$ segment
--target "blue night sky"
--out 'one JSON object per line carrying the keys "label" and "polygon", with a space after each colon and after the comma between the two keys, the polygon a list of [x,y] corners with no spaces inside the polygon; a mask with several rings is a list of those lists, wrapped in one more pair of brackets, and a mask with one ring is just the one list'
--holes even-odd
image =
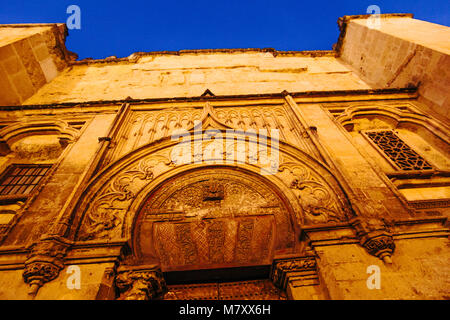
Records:
{"label": "blue night sky", "polygon": [[270,47],[279,50],[329,50],[337,40],[339,32],[336,22],[339,17],[345,15],[365,14],[368,6],[374,4],[379,6],[382,13],[413,13],[415,18],[449,26],[450,22],[450,1],[441,0],[415,1],[411,0],[383,1],[351,1],[347,0],[327,1],[260,0],[196,1],[140,1],[134,0],[122,1],[90,0],[53,1],[45,0],[34,1],[14,0],[0,0],[0,24],[17,23],[42,23],[65,22],[70,15],[65,12],[68,6],[74,4],[81,8],[81,30],[69,30],[69,36],[66,43],[68,49],[77,53],[80,59],[90,57],[99,59],[111,56],[124,57],[138,51],[152,51],[217,48],[263,48]]}

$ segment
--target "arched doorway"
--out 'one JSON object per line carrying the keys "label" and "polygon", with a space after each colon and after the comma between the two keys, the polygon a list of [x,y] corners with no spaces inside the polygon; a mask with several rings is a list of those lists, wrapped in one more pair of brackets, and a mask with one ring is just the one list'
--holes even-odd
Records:
{"label": "arched doorway", "polygon": [[177,175],[167,180],[150,193],[139,210],[134,229],[134,251],[141,261],[158,258],[163,272],[172,271],[229,268],[249,266],[270,265],[275,254],[294,252],[296,224],[293,211],[286,199],[277,188],[261,176],[241,169],[226,167],[205,167],[191,170]]}
{"label": "arched doorway", "polygon": [[268,278],[273,258],[276,254],[295,252],[297,226],[293,210],[282,193],[264,177],[240,168],[221,166],[209,166],[194,169],[181,173],[163,182],[148,195],[139,210],[134,228],[134,250],[141,263],[158,262],[168,284],[168,292],[164,295],[164,299],[286,299],[285,293],[274,286]]}

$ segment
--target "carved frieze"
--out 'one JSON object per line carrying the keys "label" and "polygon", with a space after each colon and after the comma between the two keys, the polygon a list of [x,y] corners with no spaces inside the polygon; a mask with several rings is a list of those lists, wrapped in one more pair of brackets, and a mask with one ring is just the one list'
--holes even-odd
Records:
{"label": "carved frieze", "polygon": [[316,271],[316,261],[314,257],[307,256],[309,257],[302,257],[287,259],[280,259],[274,260],[272,265],[271,278],[274,284],[279,288],[286,290],[287,285],[290,277],[299,273],[304,272]]}
{"label": "carved frieze", "polygon": [[226,282],[218,283],[203,283],[183,285],[168,285],[168,291],[164,296],[164,300],[286,300],[286,294],[281,290],[275,287],[270,280],[253,280],[249,281]]}
{"label": "carved frieze", "polygon": [[252,280],[250,281],[227,282],[219,283],[205,283],[182,285],[168,285],[168,291],[164,296],[163,300],[286,300],[286,293],[273,285],[270,280]]}
{"label": "carved frieze", "polygon": [[266,130],[275,129],[279,130],[280,139],[301,146],[303,145],[303,139],[300,134],[296,133],[296,127],[288,111],[288,107],[281,105],[237,107],[212,107],[208,102],[201,105],[190,107],[170,108],[162,110],[145,111],[145,112],[136,111],[132,112],[131,117],[126,126],[114,153],[114,160],[123,155],[144,145],[166,137],[170,137],[177,130],[191,130],[196,122],[203,122],[203,127],[207,128],[210,122],[210,118],[213,118],[217,128],[226,128],[244,130]]}

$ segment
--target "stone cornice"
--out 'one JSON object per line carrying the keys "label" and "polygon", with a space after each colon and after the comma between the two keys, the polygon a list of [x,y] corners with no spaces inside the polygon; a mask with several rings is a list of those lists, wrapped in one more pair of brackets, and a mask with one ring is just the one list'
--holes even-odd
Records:
{"label": "stone cornice", "polygon": [[284,259],[274,259],[273,263],[271,268],[270,277],[274,284],[279,288],[286,291],[290,278],[295,275],[297,276],[306,272],[315,274],[317,270],[317,265],[316,261],[315,256],[303,256],[299,257],[295,257]]}
{"label": "stone cornice", "polygon": [[[65,258],[66,264],[88,264],[102,262],[117,262],[120,258],[129,248],[128,242],[124,239],[121,241],[94,241],[74,242],[71,246]],[[446,226],[447,217],[414,217],[399,219],[391,222],[391,231],[394,239],[409,239],[431,237],[449,237],[450,231]],[[349,223],[338,223],[309,226],[302,227],[302,236],[307,236],[313,246],[324,246],[333,245],[354,244],[359,242],[354,231]],[[22,269],[31,249],[18,246],[0,246],[0,269]]]}
{"label": "stone cornice", "polygon": [[[107,105],[113,105],[117,108],[124,103],[136,104],[155,103],[185,102],[220,101],[239,99],[245,100],[254,99],[284,98],[286,91],[279,93],[256,94],[240,95],[226,95],[204,96],[158,98],[136,99],[130,98],[114,100],[102,100],[78,102],[70,102],[33,105],[24,105],[0,106],[0,112],[6,111],[44,110],[48,109],[77,108],[81,111],[92,109],[96,107]],[[395,99],[413,99],[417,98],[417,88],[390,88],[388,89],[372,89],[350,90],[322,91],[314,91],[292,92],[288,93],[294,98],[312,99],[310,102],[318,103],[325,102],[336,102],[355,101],[355,96],[358,101],[384,100],[389,99],[389,95],[395,95]]]}
{"label": "stone cornice", "polygon": [[155,56],[165,56],[169,55],[173,56],[211,54],[220,54],[224,53],[229,54],[254,53],[269,53],[273,55],[273,57],[282,56],[309,57],[335,57],[336,52],[332,50],[321,50],[299,51],[279,51],[273,48],[226,48],[222,49],[196,49],[190,50],[168,51],[138,52],[136,52],[127,57],[118,58],[113,56],[102,59],[87,58],[79,61],[72,61],[70,65],[80,65],[103,64],[132,63],[138,62],[142,57]]}
{"label": "stone cornice", "polygon": [[[419,217],[413,217],[398,219],[390,222],[390,232],[394,240],[401,240],[421,238],[447,238],[450,234],[450,230],[446,226],[447,218],[443,216],[435,217],[421,216]],[[327,224],[302,227],[302,237],[307,237],[311,246],[313,247],[352,244],[358,244],[360,241],[351,224],[347,223],[341,223],[337,224]]]}

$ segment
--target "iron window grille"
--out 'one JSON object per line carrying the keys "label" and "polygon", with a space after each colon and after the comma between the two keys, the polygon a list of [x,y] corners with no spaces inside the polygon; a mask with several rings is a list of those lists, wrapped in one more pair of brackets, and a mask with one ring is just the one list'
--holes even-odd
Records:
{"label": "iron window grille", "polygon": [[367,131],[363,133],[374,143],[391,162],[401,170],[409,171],[418,170],[432,170],[433,166],[410,147],[399,137],[391,130],[382,130],[378,131]]}
{"label": "iron window grille", "polygon": [[25,197],[29,195],[40,182],[47,173],[51,166],[52,165],[34,164],[31,165],[27,164],[14,164],[7,168],[5,172],[2,176],[0,180],[0,197],[4,197],[19,196]]}

